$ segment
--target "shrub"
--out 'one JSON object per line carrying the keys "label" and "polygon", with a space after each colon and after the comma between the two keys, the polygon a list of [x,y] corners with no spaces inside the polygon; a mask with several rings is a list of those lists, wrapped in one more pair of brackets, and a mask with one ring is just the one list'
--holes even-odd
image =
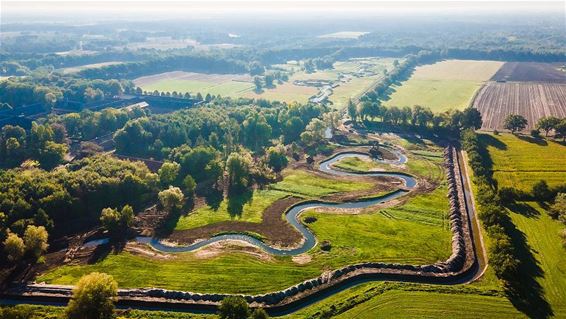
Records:
{"label": "shrub", "polygon": [[44,226],[38,226],[28,225],[25,231],[23,240],[24,240],[26,251],[30,254],[37,259],[47,250],[48,246],[48,234]]}
{"label": "shrub", "polygon": [[250,310],[248,305],[246,301],[243,297],[239,296],[228,296],[222,300],[221,304],[219,308],[219,319],[244,319],[250,317]]}
{"label": "shrub", "polygon": [[313,223],[317,221],[317,218],[312,216],[307,216],[309,217],[304,218],[304,222],[308,224],[309,224]]}
{"label": "shrub", "polygon": [[321,242],[321,250],[326,251],[330,251],[332,247],[330,242],[328,241],[325,241]]}
{"label": "shrub", "polygon": [[536,129],[534,129],[530,131],[530,135],[535,138],[539,138],[540,136],[540,131]]}
{"label": "shrub", "polygon": [[9,261],[14,262],[18,262],[23,256],[25,251],[25,247],[24,242],[17,234],[10,233],[4,242],[4,250],[6,254]]}
{"label": "shrub", "polygon": [[73,294],[71,300],[68,305],[66,311],[67,318],[72,319],[108,319],[113,318],[114,304],[114,299],[117,295],[118,285],[111,276],[103,273],[93,272],[81,278],[73,290]]}

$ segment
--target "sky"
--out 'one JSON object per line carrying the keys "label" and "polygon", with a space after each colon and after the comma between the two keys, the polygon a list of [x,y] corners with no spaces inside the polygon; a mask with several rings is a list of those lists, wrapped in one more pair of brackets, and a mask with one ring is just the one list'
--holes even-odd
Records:
{"label": "sky", "polygon": [[147,18],[160,19],[185,17],[214,16],[239,13],[248,14],[261,13],[293,16],[297,15],[320,14],[333,14],[384,15],[394,14],[403,15],[412,14],[419,15],[442,14],[457,14],[461,15],[476,14],[507,14],[511,12],[536,13],[566,13],[566,1],[510,1],[506,0],[496,1],[484,0],[470,1],[454,0],[442,1],[408,0],[387,1],[365,0],[348,1],[340,0],[281,0],[277,1],[261,0],[219,0],[197,1],[187,0],[181,1],[131,0],[114,1],[110,0],[62,0],[58,1],[46,0],[0,0],[0,6],[2,23],[11,23],[27,19],[56,17],[93,20],[97,18],[108,19],[138,19]]}

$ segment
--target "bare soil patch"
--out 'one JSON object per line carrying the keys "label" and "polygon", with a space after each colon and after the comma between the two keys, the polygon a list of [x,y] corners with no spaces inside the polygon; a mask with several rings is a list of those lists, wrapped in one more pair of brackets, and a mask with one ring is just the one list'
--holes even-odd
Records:
{"label": "bare soil patch", "polygon": [[487,130],[502,129],[504,119],[510,114],[519,114],[525,117],[528,121],[528,129],[533,128],[537,121],[542,117],[549,116],[566,117],[566,81],[564,84],[558,83],[513,82],[504,83],[496,82],[490,82],[481,88],[474,100],[473,107],[477,108],[482,114],[483,122],[482,128]]}
{"label": "bare soil patch", "polygon": [[566,83],[566,72],[559,69],[565,64],[563,63],[548,63],[526,62],[506,62],[491,79],[494,81],[524,81],[543,82]]}

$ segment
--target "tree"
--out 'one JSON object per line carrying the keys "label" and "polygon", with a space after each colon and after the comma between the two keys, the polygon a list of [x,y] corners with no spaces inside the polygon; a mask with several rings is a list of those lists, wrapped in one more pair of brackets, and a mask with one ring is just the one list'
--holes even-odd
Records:
{"label": "tree", "polygon": [[536,126],[537,129],[545,131],[545,136],[548,136],[548,133],[552,130],[560,123],[560,119],[557,118],[552,116],[547,116],[549,117],[543,117],[538,120]]}
{"label": "tree", "polygon": [[180,169],[180,164],[179,164],[175,162],[165,162],[158,171],[159,178],[162,185],[165,186],[173,185],[177,179]]}
{"label": "tree", "polygon": [[6,254],[9,261],[14,262],[18,262],[23,256],[25,252],[25,246],[24,242],[18,235],[13,233],[9,233],[8,236],[4,242],[4,251]]}
{"label": "tree", "polygon": [[181,208],[184,200],[184,196],[180,188],[171,186],[169,188],[162,191],[158,193],[158,197],[161,204],[166,210],[171,211],[177,210]]}
{"label": "tree", "polygon": [[510,114],[505,118],[504,123],[504,128],[509,130],[513,133],[523,130],[526,127],[528,123],[526,119],[522,116],[520,115]]}
{"label": "tree", "polygon": [[561,120],[559,124],[556,125],[554,129],[555,129],[556,135],[558,137],[562,137],[565,142],[566,140],[566,118],[565,118]]}
{"label": "tree", "polygon": [[257,151],[267,143],[271,137],[272,133],[272,127],[268,124],[266,119],[261,113],[256,113],[251,115],[243,122],[243,126],[244,140],[247,146],[251,148],[253,151]]}
{"label": "tree", "polygon": [[73,294],[66,310],[66,316],[70,319],[109,319],[114,317],[114,299],[116,299],[118,287],[116,281],[110,276],[103,273],[93,272],[81,278],[73,290]]}
{"label": "tree", "polygon": [[250,172],[252,165],[252,161],[251,156],[247,153],[242,154],[234,152],[230,154],[226,162],[226,169],[228,174],[230,190],[235,191],[239,191],[249,186],[251,181],[250,176]]}
{"label": "tree", "polygon": [[280,172],[284,168],[287,166],[288,162],[285,149],[283,145],[276,145],[278,146],[270,147],[267,151],[267,163],[271,169],[272,169],[276,172]]}
{"label": "tree", "polygon": [[560,219],[563,223],[566,223],[566,193],[558,193],[555,198],[553,203],[550,208],[550,215],[554,218]]}
{"label": "tree", "polygon": [[325,123],[321,120],[317,118],[313,118],[309,123],[305,129],[305,131],[300,135],[301,141],[307,145],[307,146],[311,146],[324,140],[324,135],[326,128]]}
{"label": "tree", "polygon": [[461,127],[464,129],[469,128],[476,129],[480,129],[483,123],[481,114],[477,109],[472,107],[467,107],[462,113],[461,120],[460,118],[461,123]]}
{"label": "tree", "polygon": [[357,110],[356,105],[351,101],[353,100],[349,99],[347,109],[348,114],[351,119],[354,123],[356,123],[357,117]]}
{"label": "tree", "polygon": [[239,296],[228,296],[223,299],[219,308],[219,319],[247,319],[250,315],[250,310],[248,305],[246,301],[243,297]]}
{"label": "tree", "polygon": [[103,227],[111,233],[114,236],[123,234],[128,228],[132,226],[134,218],[133,208],[129,205],[125,205],[120,212],[116,209],[108,208],[104,208],[101,213],[100,221]]}
{"label": "tree", "polygon": [[196,183],[194,179],[193,179],[191,175],[187,175],[183,180],[184,194],[186,195],[187,199],[192,199],[194,196],[196,187]]}
{"label": "tree", "polygon": [[328,112],[323,115],[323,120],[327,126],[328,127],[330,128],[333,133],[340,124],[340,121],[341,117],[339,112],[335,111],[333,112]]}
{"label": "tree", "polygon": [[256,93],[258,93],[262,92],[262,82],[260,78],[261,77],[256,76],[255,78],[254,76],[254,81],[255,89]]}
{"label": "tree", "polygon": [[33,257],[37,259],[47,250],[48,246],[48,234],[44,226],[40,226],[28,225],[25,231],[23,240],[26,248],[26,252],[30,253]]}

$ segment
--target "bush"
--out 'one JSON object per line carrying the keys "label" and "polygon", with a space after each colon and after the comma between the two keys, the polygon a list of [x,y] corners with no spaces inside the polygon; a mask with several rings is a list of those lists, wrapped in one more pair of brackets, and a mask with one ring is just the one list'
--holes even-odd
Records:
{"label": "bush", "polygon": [[540,131],[535,129],[534,129],[530,131],[530,135],[535,138],[540,138]]}
{"label": "bush", "polygon": [[114,304],[114,299],[117,295],[117,284],[112,277],[106,274],[94,272],[82,277],[73,290],[73,294],[71,300],[68,305],[66,311],[67,318],[72,319],[108,319],[113,318]]}
{"label": "bush", "polygon": [[4,251],[6,254],[9,261],[14,262],[18,262],[23,256],[25,251],[25,247],[24,242],[17,234],[10,233],[4,242]]}
{"label": "bush", "polygon": [[321,250],[326,251],[330,251],[332,247],[330,242],[328,241],[325,241],[321,242]]}
{"label": "bush", "polygon": [[26,229],[23,238],[27,252],[37,259],[47,250],[48,246],[48,234],[44,226],[37,226],[29,225]]}
{"label": "bush", "polygon": [[248,305],[246,301],[243,297],[239,296],[228,296],[222,300],[221,304],[219,308],[219,319],[244,319],[250,317],[250,310]]}
{"label": "bush", "polygon": [[313,223],[317,221],[317,218],[312,216],[307,216],[309,217],[305,217],[304,220],[305,223],[309,224]]}

